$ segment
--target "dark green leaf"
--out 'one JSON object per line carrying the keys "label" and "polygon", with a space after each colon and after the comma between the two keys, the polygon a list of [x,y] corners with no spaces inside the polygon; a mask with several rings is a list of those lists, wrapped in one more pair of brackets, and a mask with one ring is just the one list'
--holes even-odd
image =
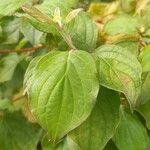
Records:
{"label": "dark green leaf", "polygon": [[139,106],[137,109],[138,112],[145,118],[146,122],[147,128],[150,129],[150,101],[149,101],[143,105]]}
{"label": "dark green leaf", "polygon": [[113,138],[114,143],[115,143],[119,150],[145,150],[145,149],[147,145],[148,140],[148,136],[145,128],[142,124],[136,117],[136,116],[129,114],[122,110],[121,111],[121,121],[117,130],[114,137]]}
{"label": "dark green leaf", "polygon": [[119,123],[120,118],[119,115],[119,98],[118,93],[108,89],[102,87],[100,90],[97,100],[97,102],[89,118],[80,126],[71,132],[69,135],[73,140],[74,141],[79,145],[80,149],[85,150],[103,150],[107,143],[111,138],[114,134],[117,127]]}
{"label": "dark green leaf", "polygon": [[0,148],[3,150],[35,150],[41,133],[41,129],[35,124],[32,124],[26,121],[25,119],[20,113],[16,112],[14,113],[4,113],[4,115],[0,117]]}

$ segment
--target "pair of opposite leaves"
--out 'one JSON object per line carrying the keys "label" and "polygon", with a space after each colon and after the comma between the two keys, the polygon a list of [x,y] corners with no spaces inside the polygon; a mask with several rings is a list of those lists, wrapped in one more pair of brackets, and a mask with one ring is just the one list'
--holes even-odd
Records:
{"label": "pair of opposite leaves", "polygon": [[[99,84],[112,89],[123,92],[126,96],[131,106],[135,106],[137,98],[140,92],[141,78],[141,67],[135,56],[131,54],[125,49],[119,46],[113,45],[104,45],[97,49],[92,55],[89,53],[84,51],[78,50],[64,51],[66,52],[55,51],[51,52],[44,56],[35,58],[30,64],[27,70],[24,83],[25,83],[26,90],[29,96],[29,101],[33,113],[36,117],[41,125],[47,130],[52,141],[57,141],[69,132],[78,126],[86,120],[90,114],[95,104],[99,89]],[[93,58],[97,61],[95,62]]]}

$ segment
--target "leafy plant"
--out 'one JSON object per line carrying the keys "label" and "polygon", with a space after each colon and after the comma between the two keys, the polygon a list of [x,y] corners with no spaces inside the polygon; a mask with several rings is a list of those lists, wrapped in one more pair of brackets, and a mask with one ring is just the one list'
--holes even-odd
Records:
{"label": "leafy plant", "polygon": [[1,0],[0,7],[0,136],[0,149],[6,150],[65,150],[150,150],[150,49],[150,0],[124,0],[108,1],[63,0]]}

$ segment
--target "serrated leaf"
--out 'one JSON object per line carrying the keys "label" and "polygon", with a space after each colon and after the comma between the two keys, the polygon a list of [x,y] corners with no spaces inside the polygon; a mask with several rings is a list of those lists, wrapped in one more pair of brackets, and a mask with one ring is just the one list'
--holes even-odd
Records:
{"label": "serrated leaf", "polygon": [[147,128],[150,129],[150,101],[148,101],[148,102],[138,107],[137,110],[145,119],[146,121]]}
{"label": "serrated leaf", "polygon": [[36,124],[32,124],[26,121],[24,117],[19,113],[17,112],[11,113],[7,112],[2,116],[0,118],[0,146],[2,150],[35,150],[37,146],[41,132],[41,130]]}
{"label": "serrated leaf", "polygon": [[150,71],[150,46],[148,46],[144,47],[144,48],[140,54],[139,58],[142,65],[143,71],[143,72],[147,72]]}
{"label": "serrated leaf", "polygon": [[113,136],[118,125],[120,120],[119,113],[119,101],[120,101],[118,93],[116,92],[102,87],[100,90],[97,100],[97,102],[89,118],[82,124],[70,133],[69,136],[79,145],[80,149],[85,150],[103,150],[107,143],[111,138]]}
{"label": "serrated leaf", "polygon": [[87,51],[92,52],[96,46],[97,39],[98,33],[98,29],[96,25],[90,16],[89,16],[85,13],[83,12],[81,13],[73,20],[66,26],[66,29],[70,36],[71,36],[73,43],[77,49],[79,49]]}
{"label": "serrated leaf", "polygon": [[142,124],[136,117],[136,116],[129,114],[126,112],[122,110],[121,111],[121,121],[117,130],[114,137],[113,136],[113,140],[115,144],[118,148],[118,149],[123,150],[145,150],[148,141],[148,137],[146,129]]}
{"label": "serrated leaf", "polygon": [[7,15],[11,15],[13,13],[23,5],[24,3],[30,1],[28,0],[1,0],[0,5],[0,15],[4,16]]}
{"label": "serrated leaf", "polygon": [[39,122],[42,126],[44,128],[48,131],[49,135],[51,141],[57,141],[61,138],[71,130],[80,125],[90,114],[93,108],[97,95],[99,89],[99,85],[96,74],[97,74],[94,60],[91,55],[86,52],[82,51],[74,51],[72,50],[68,52],[63,52],[55,51],[51,52],[40,59],[36,65],[33,71],[32,78],[32,83],[30,87],[28,87],[29,101],[33,113],[36,117]]}
{"label": "serrated leaf", "polygon": [[136,57],[131,53],[124,48],[117,45],[103,45],[97,49],[95,53],[97,57],[97,63],[99,75],[99,78],[100,84],[111,89],[117,90],[118,91],[123,92],[128,99],[130,105],[134,107],[136,105],[136,101],[140,93],[141,87],[141,75],[142,71],[141,66]]}

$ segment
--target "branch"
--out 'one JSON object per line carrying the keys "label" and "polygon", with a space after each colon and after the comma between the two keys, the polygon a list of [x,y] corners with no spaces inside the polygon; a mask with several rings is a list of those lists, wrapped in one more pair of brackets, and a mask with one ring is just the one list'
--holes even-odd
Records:
{"label": "branch", "polygon": [[23,52],[27,52],[34,51],[41,48],[44,48],[46,46],[40,45],[38,46],[33,47],[29,48],[25,48],[16,50],[7,50],[9,49],[5,50],[0,50],[0,54],[12,53]]}
{"label": "branch", "polygon": [[13,99],[12,101],[13,103],[22,99],[26,97],[26,95],[23,95],[19,96]]}

